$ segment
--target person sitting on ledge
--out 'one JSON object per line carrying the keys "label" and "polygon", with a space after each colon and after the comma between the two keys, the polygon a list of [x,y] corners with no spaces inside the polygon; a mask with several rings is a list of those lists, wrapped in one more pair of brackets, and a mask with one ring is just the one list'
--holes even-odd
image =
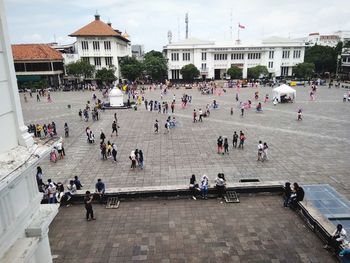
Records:
{"label": "person sitting on ledge", "polygon": [[295,209],[298,202],[303,201],[305,193],[304,192],[303,188],[298,185],[299,184],[295,182],[293,185],[293,192],[290,198],[290,207],[293,209]]}
{"label": "person sitting on ledge", "polygon": [[335,253],[339,253],[340,249],[339,247],[341,244],[345,244],[348,243],[346,239],[347,235],[346,231],[341,224],[338,224],[336,230],[333,232],[331,237],[327,244],[323,247],[326,249],[332,248],[337,252]]}
{"label": "person sitting on ledge", "polygon": [[218,192],[218,198],[222,199],[226,189],[225,184],[226,186],[226,182],[225,177],[223,173],[218,173],[217,178],[215,180],[216,184],[216,188]]}
{"label": "person sitting on ledge", "polygon": [[196,178],[194,174],[193,173],[190,179],[189,189],[190,189],[192,195],[192,199],[196,200],[196,197],[195,196],[197,192],[200,192],[200,189],[198,184],[196,180]]}
{"label": "person sitting on ledge", "polygon": [[105,193],[105,185],[100,178],[99,180],[98,178],[97,184],[96,182],[95,189],[96,193],[99,197],[100,202],[102,202],[103,197]]}

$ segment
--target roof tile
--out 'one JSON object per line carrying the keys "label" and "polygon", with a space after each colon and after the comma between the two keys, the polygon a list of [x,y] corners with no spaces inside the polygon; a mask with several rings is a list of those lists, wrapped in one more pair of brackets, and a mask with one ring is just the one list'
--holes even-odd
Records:
{"label": "roof tile", "polygon": [[14,61],[31,61],[35,60],[44,61],[59,60],[63,60],[62,54],[58,51],[46,44],[14,44],[13,46],[12,44],[12,49],[13,57]]}

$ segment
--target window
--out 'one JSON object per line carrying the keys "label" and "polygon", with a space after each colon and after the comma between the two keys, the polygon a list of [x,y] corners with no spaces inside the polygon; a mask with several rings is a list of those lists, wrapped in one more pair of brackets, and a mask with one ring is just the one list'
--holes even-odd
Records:
{"label": "window", "polygon": [[269,51],[269,59],[274,59],[274,51]]}
{"label": "window", "polygon": [[190,53],[183,53],[183,61],[189,61],[190,59]]}
{"label": "window", "polygon": [[95,66],[101,66],[101,58],[100,57],[96,57],[95,56],[94,61]]}
{"label": "window", "polygon": [[88,41],[83,41],[81,42],[82,46],[83,51],[84,50],[88,50]]}
{"label": "window", "polygon": [[93,50],[99,50],[100,49],[99,42],[97,41],[93,41]]}
{"label": "window", "polygon": [[171,53],[171,60],[174,61],[178,61],[179,59],[179,53]]}
{"label": "window", "polygon": [[214,54],[214,60],[227,60],[227,54]]}
{"label": "window", "polygon": [[110,41],[104,41],[104,49],[107,50],[111,50],[111,45]]}
{"label": "window", "polygon": [[106,56],[105,61],[106,66],[109,66],[113,64],[112,61],[112,57],[107,57]]}
{"label": "window", "polygon": [[82,61],[86,62],[90,64],[90,60],[89,57],[82,57]]}
{"label": "window", "polygon": [[248,59],[253,59],[251,60],[256,59],[260,59],[261,57],[261,53],[248,53]]}
{"label": "window", "polygon": [[242,53],[233,53],[235,54],[231,54],[231,60],[243,60],[244,58],[244,54]]}
{"label": "window", "polygon": [[180,70],[171,70],[171,75],[172,79],[179,79],[180,74]]}
{"label": "window", "polygon": [[301,50],[294,50],[293,53],[293,58],[300,58],[301,56]]}
{"label": "window", "polygon": [[202,60],[205,61],[207,60],[207,53],[205,52],[200,53],[202,54]]}
{"label": "window", "polygon": [[201,69],[204,70],[206,70],[207,66],[206,68],[206,63],[202,63],[201,65]]}
{"label": "window", "polygon": [[285,59],[286,59],[290,57],[290,51],[288,50],[283,50],[282,54],[282,58]]}
{"label": "window", "polygon": [[281,76],[288,76],[288,67],[281,67]]}
{"label": "window", "polygon": [[268,68],[273,68],[273,62],[271,61],[269,62],[268,63]]}

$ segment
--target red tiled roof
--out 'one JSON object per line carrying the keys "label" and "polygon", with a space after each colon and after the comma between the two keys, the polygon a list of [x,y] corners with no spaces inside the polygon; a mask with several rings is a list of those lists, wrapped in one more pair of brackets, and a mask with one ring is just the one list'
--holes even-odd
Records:
{"label": "red tiled roof", "polygon": [[36,60],[41,61],[62,60],[63,60],[62,54],[58,51],[46,44],[14,44],[13,46],[12,44],[12,49],[13,57],[14,61],[31,61]]}
{"label": "red tiled roof", "polygon": [[129,42],[131,41],[121,35],[121,31],[112,28],[112,26],[107,24],[100,20],[99,16],[95,16],[95,20],[71,34],[69,36],[73,37],[90,36],[105,36],[105,37],[109,36],[116,37],[124,41]]}
{"label": "red tiled roof", "polygon": [[70,36],[119,36],[120,34],[116,32],[113,28],[100,20],[95,20],[93,21],[87,25],[81,28],[75,32],[69,35]]}

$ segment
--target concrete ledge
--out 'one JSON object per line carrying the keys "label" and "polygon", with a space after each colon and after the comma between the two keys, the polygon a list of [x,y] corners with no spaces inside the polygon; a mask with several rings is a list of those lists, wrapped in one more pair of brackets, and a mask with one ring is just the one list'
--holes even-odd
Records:
{"label": "concrete ledge", "polygon": [[17,240],[10,248],[2,258],[0,258],[0,262],[7,262],[16,263],[31,262],[30,260],[32,257],[34,253],[37,248],[39,242],[39,238],[37,237],[35,238],[23,238],[17,239]]}
{"label": "concrete ledge", "polygon": [[[151,186],[141,187],[113,188],[107,188],[102,202],[106,202],[108,197],[131,198],[161,197],[189,196],[191,195],[188,184],[184,184],[182,185]],[[237,183],[227,183],[226,188],[228,190],[235,191],[238,193],[261,193],[265,192],[272,193],[283,193],[283,182],[277,181],[270,181],[268,182],[259,182]],[[86,191],[90,191],[92,194],[95,193],[95,189],[86,189],[82,190],[78,190],[71,200],[73,202],[82,202]],[[209,188],[209,195],[216,194],[216,188],[213,186]]]}
{"label": "concrete ledge", "polygon": [[35,215],[32,221],[25,231],[27,237],[41,237],[49,231],[49,226],[58,212],[58,205],[52,204],[41,204],[39,210]]}

